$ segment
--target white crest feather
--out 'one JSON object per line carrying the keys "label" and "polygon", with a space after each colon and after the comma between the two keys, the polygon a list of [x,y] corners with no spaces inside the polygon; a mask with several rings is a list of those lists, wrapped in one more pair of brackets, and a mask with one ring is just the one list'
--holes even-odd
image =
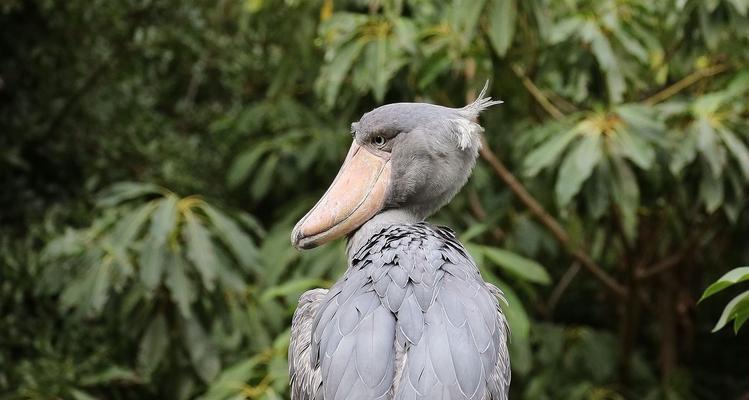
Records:
{"label": "white crest feather", "polygon": [[489,81],[487,80],[483,88],[475,101],[471,103],[460,109],[459,108],[459,113],[469,119],[475,120],[481,112],[490,107],[496,105],[504,103],[500,100],[494,100],[490,97],[485,97],[489,85]]}
{"label": "white crest feather", "polygon": [[453,130],[458,137],[458,146],[462,151],[468,148],[479,149],[481,145],[480,135],[485,130],[477,122],[478,115],[483,111],[489,107],[503,103],[501,100],[492,100],[491,97],[486,97],[489,81],[487,80],[483,88],[475,101],[458,110],[458,114],[464,117],[459,119],[451,119],[450,121],[454,126]]}

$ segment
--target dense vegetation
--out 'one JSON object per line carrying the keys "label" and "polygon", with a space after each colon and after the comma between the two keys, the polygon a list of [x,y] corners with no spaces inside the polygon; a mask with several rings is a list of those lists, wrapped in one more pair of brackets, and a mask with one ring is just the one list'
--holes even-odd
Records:
{"label": "dense vegetation", "polygon": [[[287,397],[286,353],[291,315],[302,290],[329,285],[345,268],[341,241],[301,255],[289,245],[289,229],[330,183],[349,144],[348,124],[380,103],[417,100],[461,107],[490,79],[492,95],[506,103],[483,114],[486,142],[473,177],[455,200],[432,220],[455,228],[486,276],[506,292],[512,332],[513,399],[728,399],[749,397],[749,350],[746,331],[710,333],[725,304],[742,288],[740,283],[696,305],[704,289],[725,272],[749,261],[747,195],[749,172],[749,0],[371,0],[232,0],[181,2],[150,0],[5,0],[0,5],[0,398],[140,399],[144,398],[275,399]],[[737,309],[729,316],[738,322],[749,317]]]}

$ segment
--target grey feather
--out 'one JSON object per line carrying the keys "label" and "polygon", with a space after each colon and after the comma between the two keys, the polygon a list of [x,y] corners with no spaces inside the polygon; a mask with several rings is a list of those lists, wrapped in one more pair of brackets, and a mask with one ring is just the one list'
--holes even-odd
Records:
{"label": "grey feather", "polygon": [[[475,400],[506,400],[510,374],[506,343],[508,330],[498,302],[502,292],[483,282],[474,263],[451,232],[423,223],[409,225],[393,225],[372,236],[368,242],[352,255],[349,270],[328,292],[313,292],[314,296],[305,294],[295,315],[289,356],[293,400],[322,399],[383,399],[424,400],[428,399]],[[297,335],[308,338],[305,346]]]}

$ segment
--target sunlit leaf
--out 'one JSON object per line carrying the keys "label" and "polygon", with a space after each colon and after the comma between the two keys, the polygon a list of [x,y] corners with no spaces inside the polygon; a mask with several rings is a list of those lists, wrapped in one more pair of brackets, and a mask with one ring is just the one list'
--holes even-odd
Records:
{"label": "sunlit leaf", "polygon": [[741,311],[742,314],[744,310],[749,307],[749,290],[740,294],[731,300],[725,307],[719,319],[714,327],[712,331],[716,332],[724,327],[728,322],[736,317]]}
{"label": "sunlit leaf", "polygon": [[749,280],[749,266],[746,266],[733,269],[725,274],[705,290],[700,299],[699,302],[701,302],[705,299],[737,283]]}

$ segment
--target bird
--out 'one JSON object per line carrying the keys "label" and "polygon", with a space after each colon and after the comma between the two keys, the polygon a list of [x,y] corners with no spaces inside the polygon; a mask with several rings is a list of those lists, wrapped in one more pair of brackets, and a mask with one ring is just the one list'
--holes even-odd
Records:
{"label": "bird", "polygon": [[507,400],[511,377],[507,342],[510,330],[499,303],[505,301],[499,288],[484,281],[473,259],[451,229],[424,221],[449,202],[467,182],[480,150],[483,129],[478,122],[479,113],[502,102],[486,96],[488,81],[476,100],[459,109],[426,103],[396,103],[383,105],[367,113],[351,125],[352,144],[339,171],[328,190],[291,231],[291,243],[299,250],[309,249],[346,236],[347,270],[329,289],[317,288],[303,292],[293,316],[288,357],[292,400],[448,399]]}

